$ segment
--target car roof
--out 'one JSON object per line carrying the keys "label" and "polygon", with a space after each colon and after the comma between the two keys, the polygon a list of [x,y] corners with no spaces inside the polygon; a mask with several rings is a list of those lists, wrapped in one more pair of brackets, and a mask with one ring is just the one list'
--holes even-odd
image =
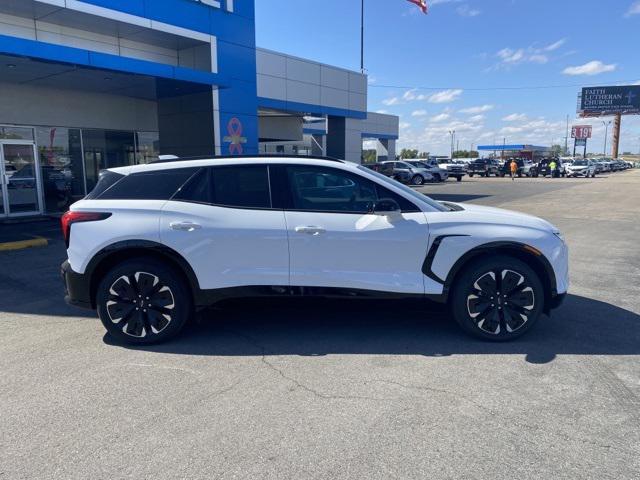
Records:
{"label": "car roof", "polygon": [[194,158],[167,159],[144,164],[122,167],[112,168],[107,170],[126,175],[136,173],[175,169],[214,166],[239,165],[282,164],[303,164],[332,167],[342,167],[348,170],[358,165],[354,163],[325,157],[294,156],[272,155],[260,155],[250,156],[213,157],[205,158],[200,157]]}

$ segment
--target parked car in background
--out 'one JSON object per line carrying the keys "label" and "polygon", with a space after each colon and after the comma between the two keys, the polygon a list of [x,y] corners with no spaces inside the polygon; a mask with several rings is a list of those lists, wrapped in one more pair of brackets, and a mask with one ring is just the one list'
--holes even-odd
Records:
{"label": "parked car in background", "polygon": [[405,162],[417,168],[423,168],[433,175],[434,181],[439,182],[448,180],[449,175],[448,171],[442,168],[436,163],[435,165],[421,161],[409,160]]}
{"label": "parked car in background", "polygon": [[589,177],[594,178],[596,175],[596,168],[595,163],[590,160],[583,160],[576,160],[567,170],[567,177],[583,177],[587,178]]}
{"label": "parked car in background", "polygon": [[[532,161],[527,159],[515,159],[518,167],[516,175],[519,177],[525,176],[529,177],[536,174],[536,168]],[[510,176],[510,166],[511,160],[507,160],[501,168],[499,173],[501,177]]]}
{"label": "parked car in background", "polygon": [[394,172],[405,172],[401,175],[406,176],[404,173],[409,173],[409,184],[418,186],[422,185],[426,182],[431,182],[434,178],[432,174],[426,168],[414,166],[405,161],[390,161],[382,163],[388,164],[392,164]]}
{"label": "parked car in background", "polygon": [[476,159],[468,164],[468,173],[470,177],[477,175],[487,177],[491,175],[499,176],[500,172],[500,167],[497,161],[490,159]]}
{"label": "parked car in background", "polygon": [[553,176],[550,166],[552,162],[556,162],[556,175],[564,177],[566,174],[566,170],[567,164],[563,163],[561,159],[549,158],[543,158],[535,167],[535,172],[531,173],[535,177],[540,176],[544,177],[549,176]]}
{"label": "parked car in background", "polygon": [[449,177],[456,178],[456,181],[460,182],[464,176],[468,174],[468,167],[467,163],[460,160],[443,159],[439,159],[438,164],[440,168],[446,169],[449,174]]}
{"label": "parked car in background", "polygon": [[400,182],[404,184],[409,184],[411,180],[411,173],[406,170],[395,170],[394,167],[393,162],[382,162],[380,163],[364,164],[365,167],[382,174],[388,177]]}

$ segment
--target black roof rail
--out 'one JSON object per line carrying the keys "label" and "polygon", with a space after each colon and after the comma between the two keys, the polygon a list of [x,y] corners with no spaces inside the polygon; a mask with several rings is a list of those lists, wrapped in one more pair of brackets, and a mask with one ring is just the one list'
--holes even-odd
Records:
{"label": "black roof rail", "polygon": [[[285,159],[299,158],[302,160],[306,159],[317,160],[322,160],[345,163],[345,161],[334,157],[322,156],[316,156],[277,154],[257,154],[253,155],[245,154],[243,155],[224,155],[202,156],[195,156],[181,157],[170,155],[166,155],[167,158],[162,158],[149,162],[149,164],[153,164],[174,162],[194,160],[204,160],[227,159],[258,158]],[[164,155],[159,156],[163,157]]]}

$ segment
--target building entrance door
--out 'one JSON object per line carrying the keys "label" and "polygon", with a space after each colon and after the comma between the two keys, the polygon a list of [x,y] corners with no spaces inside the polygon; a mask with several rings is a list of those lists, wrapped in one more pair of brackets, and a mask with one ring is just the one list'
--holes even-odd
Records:
{"label": "building entrance door", "polygon": [[34,143],[21,140],[0,140],[0,183],[1,187],[0,204],[0,216],[9,217],[33,215],[42,213],[40,172]]}

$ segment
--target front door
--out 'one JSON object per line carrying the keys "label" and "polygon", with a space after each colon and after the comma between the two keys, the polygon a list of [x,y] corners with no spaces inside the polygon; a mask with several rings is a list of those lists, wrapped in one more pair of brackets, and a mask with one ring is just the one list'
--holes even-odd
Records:
{"label": "front door", "polygon": [[0,182],[2,191],[0,197],[0,216],[21,216],[38,214],[42,212],[39,173],[34,143],[4,140],[0,144]]}
{"label": "front door", "polygon": [[[424,213],[410,202],[367,179],[338,169],[315,166],[296,166],[287,167],[289,187],[291,191],[291,205],[286,211],[286,223],[289,234],[291,285],[364,290],[416,294],[424,294],[424,276],[421,270],[428,242],[428,225]],[[403,212],[386,215],[371,214],[372,204],[383,198],[391,198],[401,206]]]}

